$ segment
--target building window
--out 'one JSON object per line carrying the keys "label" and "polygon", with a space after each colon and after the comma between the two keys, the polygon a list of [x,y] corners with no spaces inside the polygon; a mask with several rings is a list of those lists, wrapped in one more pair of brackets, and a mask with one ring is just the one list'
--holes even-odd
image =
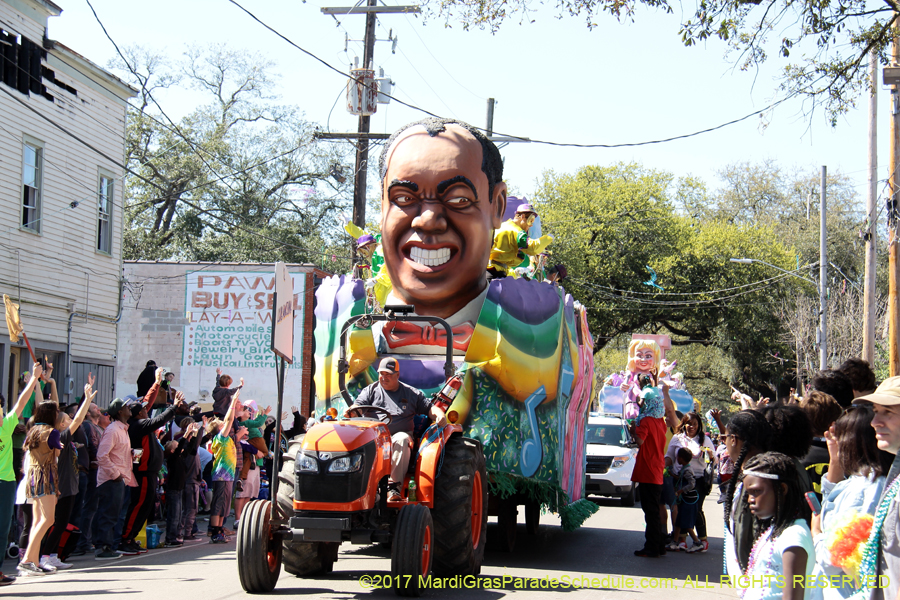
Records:
{"label": "building window", "polygon": [[112,178],[100,175],[99,196],[98,228],[97,243],[97,250],[108,254],[112,254],[112,226],[111,222],[114,192],[114,182]]}
{"label": "building window", "polygon": [[23,228],[40,234],[41,228],[42,166],[42,157],[43,149],[38,145],[26,142],[24,146],[23,168],[22,219],[21,223]]}

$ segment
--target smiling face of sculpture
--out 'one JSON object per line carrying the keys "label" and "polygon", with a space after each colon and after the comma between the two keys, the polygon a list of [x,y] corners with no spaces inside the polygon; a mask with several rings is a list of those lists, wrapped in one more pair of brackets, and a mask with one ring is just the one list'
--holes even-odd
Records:
{"label": "smiling face of sculpture", "polygon": [[650,372],[655,365],[655,359],[654,352],[649,349],[641,349],[636,352],[635,357],[635,365],[640,372]]}
{"label": "smiling face of sculpture", "polygon": [[412,127],[396,139],[389,151],[382,192],[382,249],[396,295],[406,303],[415,305],[418,314],[446,317],[456,313],[484,290],[487,284],[486,271],[495,228],[499,227],[506,202],[506,185],[498,182],[490,195],[487,176],[482,170],[482,151],[480,143],[463,128],[449,124],[443,131],[432,137],[423,127]]}

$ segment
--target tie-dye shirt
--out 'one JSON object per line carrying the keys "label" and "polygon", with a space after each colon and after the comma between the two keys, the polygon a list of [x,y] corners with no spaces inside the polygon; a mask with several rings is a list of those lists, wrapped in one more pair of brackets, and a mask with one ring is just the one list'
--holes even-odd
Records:
{"label": "tie-dye shirt", "polygon": [[217,434],[212,441],[210,450],[213,455],[213,466],[212,477],[213,481],[234,481],[236,469],[236,451],[234,442],[232,438]]}

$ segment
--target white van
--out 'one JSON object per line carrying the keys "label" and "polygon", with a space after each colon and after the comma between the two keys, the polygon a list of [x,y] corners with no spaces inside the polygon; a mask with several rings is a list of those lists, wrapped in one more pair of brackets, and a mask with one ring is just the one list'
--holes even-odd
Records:
{"label": "white van", "polygon": [[635,463],[636,447],[620,415],[593,413],[589,417],[586,433],[586,474],[585,491],[586,495],[618,497],[624,507],[635,506],[635,484],[630,480]]}

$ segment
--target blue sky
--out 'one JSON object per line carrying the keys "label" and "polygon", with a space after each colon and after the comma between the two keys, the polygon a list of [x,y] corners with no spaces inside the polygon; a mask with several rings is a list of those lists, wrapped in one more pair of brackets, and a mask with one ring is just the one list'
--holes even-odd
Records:
{"label": "blue sky", "polygon": [[[453,116],[483,127],[488,96],[496,98],[495,132],[565,143],[627,143],[664,138],[712,127],[761,109],[777,99],[775,77],[785,63],[774,57],[761,72],[739,72],[725,57],[725,44],[714,40],[700,47],[684,48],[677,34],[680,16],[640,10],[633,25],[598,16],[597,27],[589,31],[581,17],[556,18],[553,10],[539,9],[522,25],[513,17],[494,35],[482,30],[465,31],[457,24],[446,28],[443,19],[383,14],[376,30],[378,39],[386,39],[390,28],[399,39],[396,55],[385,41],[375,45],[375,64],[395,81],[394,96],[443,116]],[[867,143],[866,101],[832,129],[820,111],[811,121],[803,115],[800,100],[790,100],[765,116],[766,128],[758,117],[691,139],[634,148],[606,149],[557,148],[539,144],[512,144],[503,149],[507,180],[515,192],[529,196],[544,169],[571,172],[584,165],[634,161],[681,176],[696,175],[715,187],[717,170],[737,161],[774,159],[784,166],[815,170],[822,164],[848,175],[856,183],[861,208],[866,195]],[[179,55],[188,43],[227,42],[231,47],[260,53],[274,62],[281,77],[276,91],[283,101],[301,106],[309,120],[328,125],[331,131],[356,131],[356,118],[343,109],[344,78],[285,43],[226,0],[156,0],[152,3],[117,0],[91,0],[118,45],[141,44]],[[330,3],[277,0],[243,0],[242,5],[300,45],[341,70],[346,70],[353,57],[362,55],[361,43],[350,41],[348,53],[344,53],[345,32],[356,41],[363,37],[364,16],[345,16],[338,22],[320,12],[320,6],[350,6],[345,0]],[[50,21],[49,35],[103,66],[116,55],[83,0],[56,0],[65,12]],[[423,114],[392,102],[372,117],[372,131],[390,132]],[[889,92],[879,88],[879,178],[886,178]],[[190,91],[171,91],[157,97],[173,118],[197,101]]]}

